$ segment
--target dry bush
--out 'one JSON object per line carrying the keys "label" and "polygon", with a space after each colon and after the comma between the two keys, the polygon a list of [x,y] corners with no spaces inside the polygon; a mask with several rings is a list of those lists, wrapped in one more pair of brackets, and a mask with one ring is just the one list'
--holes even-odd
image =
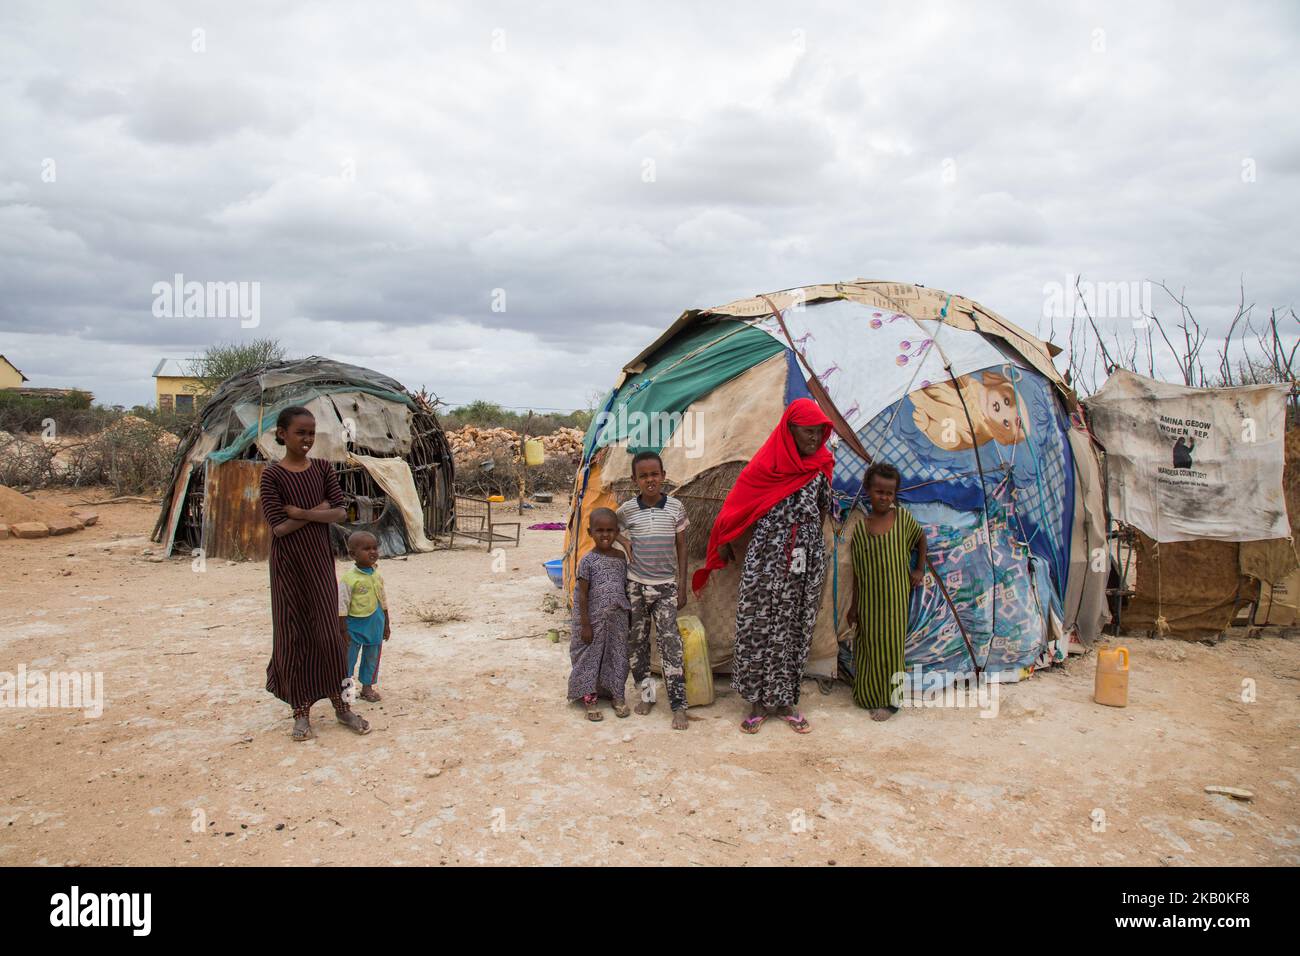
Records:
{"label": "dry bush", "polygon": [[125,418],[84,442],[68,448],[65,481],[75,486],[104,484],[113,487],[115,495],[134,494],[156,494],[169,479],[176,445],[174,436],[154,424],[134,418]]}
{"label": "dry bush", "polygon": [[55,483],[58,476],[55,460],[56,446],[37,440],[16,437],[0,431],[0,484],[22,491],[43,488]]}
{"label": "dry bush", "polygon": [[[554,492],[567,492],[573,487],[577,466],[569,460],[548,456],[544,464],[527,468],[515,456],[507,454],[495,455],[488,454],[478,455],[471,453],[458,459],[455,477],[456,493],[480,497],[498,494],[515,499],[519,492],[520,472],[524,472],[526,495],[541,491]],[[484,462],[492,462],[490,467],[484,468]]]}
{"label": "dry bush", "polygon": [[413,608],[414,615],[418,620],[427,625],[437,625],[466,620],[464,609],[456,606],[442,606],[431,604],[421,604]]}

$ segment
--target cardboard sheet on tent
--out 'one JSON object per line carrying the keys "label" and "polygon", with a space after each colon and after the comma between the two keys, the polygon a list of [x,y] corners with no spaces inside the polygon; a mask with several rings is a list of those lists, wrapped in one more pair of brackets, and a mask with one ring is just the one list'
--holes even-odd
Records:
{"label": "cardboard sheet on tent", "polygon": [[[301,404],[315,417],[315,441],[308,454],[309,458],[342,463],[347,457],[347,435],[343,424],[329,395],[319,395]],[[286,451],[285,447],[275,442],[275,420],[264,420],[262,433],[256,437],[257,448],[268,461],[277,462],[284,458]]]}
{"label": "cardboard sheet on tent", "polygon": [[[862,280],[851,282],[812,286],[766,295],[781,310],[819,300],[840,298],[877,309],[900,312],[919,320],[938,320],[946,307],[945,324],[953,328],[979,332],[998,338],[1015,351],[1029,365],[1057,386],[1071,408],[1075,403],[1074,396],[1053,364],[1052,356],[1061,350],[1049,343],[1043,343],[1000,315],[963,296],[911,284]],[[711,313],[750,317],[764,316],[770,311],[762,297],[751,297],[707,310]]]}
{"label": "cardboard sheet on tent", "polygon": [[365,392],[334,392],[329,397],[336,409],[345,434],[351,432],[352,444],[384,455],[405,455],[411,450],[411,411],[405,406]]}
{"label": "cardboard sheet on tent", "polygon": [[1087,433],[1077,426],[1069,428],[1067,435],[1076,463],[1075,472],[1076,490],[1067,587],[1063,600],[1064,621],[1076,623],[1081,640],[1088,645],[1100,638],[1103,625],[1111,620],[1106,592],[1109,576],[1108,562],[1097,568],[1092,557],[1096,548],[1109,549],[1106,528],[1104,490],[1096,451]]}
{"label": "cardboard sheet on tent", "polygon": [[424,533],[424,520],[423,511],[413,479],[409,464],[402,458],[380,458],[349,453],[347,460],[364,468],[400,511],[410,549],[417,552],[427,552],[435,550],[436,546]]}
{"label": "cardboard sheet on tent", "polygon": [[1300,569],[1275,584],[1262,583],[1260,597],[1252,621],[1257,626],[1273,625],[1287,627],[1294,626],[1299,618],[1298,607],[1300,603]]}
{"label": "cardboard sheet on tent", "polygon": [[1118,369],[1086,403],[1094,433],[1106,449],[1108,496],[1112,517],[1163,543],[1207,539],[1236,542],[1289,537],[1291,530],[1282,488],[1287,384],[1201,390],[1157,381]]}
{"label": "cardboard sheet on tent", "polygon": [[1156,617],[1163,614],[1170,628],[1169,636],[1186,640],[1201,640],[1218,636],[1230,625],[1240,593],[1238,543],[1206,540],[1160,544],[1157,556],[1153,539],[1139,532],[1135,546],[1137,566],[1136,592],[1123,613],[1122,626],[1125,631],[1154,634]]}

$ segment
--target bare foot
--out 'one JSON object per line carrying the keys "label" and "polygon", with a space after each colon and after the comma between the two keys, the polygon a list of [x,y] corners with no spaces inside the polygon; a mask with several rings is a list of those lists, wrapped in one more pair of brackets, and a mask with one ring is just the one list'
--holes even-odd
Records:
{"label": "bare foot", "polygon": [[644,715],[649,714],[653,706],[653,702],[640,701],[635,705],[634,710],[638,715]]}
{"label": "bare foot", "polygon": [[672,729],[677,730],[685,730],[689,729],[689,724],[685,710],[673,711]]}
{"label": "bare foot", "polygon": [[888,708],[878,708],[870,710],[870,716],[873,721],[883,722],[889,719],[893,716],[893,711]]}
{"label": "bare foot", "polygon": [[360,698],[369,702],[379,702],[383,698],[374,690],[373,685],[365,685],[360,695]]}
{"label": "bare foot", "polygon": [[360,715],[350,710],[336,711],[336,716],[339,722],[360,735],[368,734],[371,730],[370,725]]}
{"label": "bare foot", "polygon": [[292,734],[292,739],[297,742],[301,742],[310,739],[314,736],[308,716],[295,718]]}
{"label": "bare foot", "polygon": [[620,699],[614,701],[613,708],[615,713],[618,718],[625,718],[630,715],[631,711],[627,706],[625,700]]}

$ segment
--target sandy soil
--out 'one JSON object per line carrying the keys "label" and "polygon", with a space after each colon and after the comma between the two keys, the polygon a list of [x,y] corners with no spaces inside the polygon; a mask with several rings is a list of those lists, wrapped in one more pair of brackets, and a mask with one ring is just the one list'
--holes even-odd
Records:
{"label": "sandy soil", "polygon": [[[265,564],[211,563],[200,573],[184,558],[156,564],[143,555],[156,510],[131,503],[98,506],[100,525],[52,540],[0,542],[0,669],[102,671],[106,704],[98,720],[70,710],[0,708],[0,864],[828,864],[1297,864],[1300,860],[1299,642],[1276,637],[1228,639],[1216,646],[1133,639],[1130,707],[1116,710],[1091,703],[1092,656],[1001,691],[999,716],[986,720],[974,709],[905,710],[886,724],[871,723],[839,683],[828,697],[806,682],[803,705],[815,731],[804,738],[771,721],[753,738],[738,733],[742,704],[727,690],[713,706],[692,711],[689,732],[672,732],[663,704],[650,716],[590,723],[564,699],[568,644],[552,644],[543,633],[566,619],[542,606],[556,592],[539,565],[561,551],[561,532],[533,531],[496,561],[481,546],[387,561],[383,567],[394,612],[394,636],[383,654],[381,704],[358,704],[376,730],[362,739],[334,723],[326,702],[315,709],[316,740],[292,743],[288,709],[263,690],[270,636]],[[462,608],[465,620],[428,626],[415,617],[417,606]],[[1252,803],[1204,793],[1210,783],[1250,789]],[[529,523],[562,518],[559,505],[527,512]],[[1244,679],[1255,681],[1256,702],[1241,702]],[[79,504],[82,495],[52,494],[42,497]]]}

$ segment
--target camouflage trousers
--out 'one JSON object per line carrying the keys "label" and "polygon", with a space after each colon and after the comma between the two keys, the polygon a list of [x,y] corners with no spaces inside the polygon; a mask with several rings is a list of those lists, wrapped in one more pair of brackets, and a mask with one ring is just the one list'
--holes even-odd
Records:
{"label": "camouflage trousers", "polygon": [[654,702],[656,698],[655,682],[650,674],[650,629],[653,622],[661,658],[661,667],[672,711],[686,710],[682,640],[677,625],[678,587],[676,583],[649,585],[629,580],[628,595],[631,607],[631,624],[629,638],[629,667],[642,701]]}

